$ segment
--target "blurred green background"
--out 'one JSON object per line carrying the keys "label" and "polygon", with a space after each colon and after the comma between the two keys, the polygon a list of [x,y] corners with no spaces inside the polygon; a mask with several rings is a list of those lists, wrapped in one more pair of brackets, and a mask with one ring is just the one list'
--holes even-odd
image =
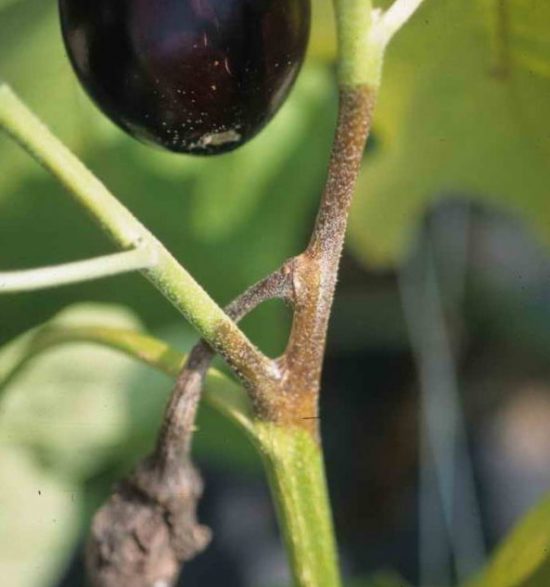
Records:
{"label": "blurred green background", "polygon": [[[474,573],[492,547],[522,512],[550,487],[550,394],[547,357],[550,338],[550,267],[547,249],[550,232],[550,5],[543,0],[428,0],[389,50],[375,124],[355,202],[330,335],[323,394],[324,443],[344,566],[352,585],[395,585],[392,573],[363,581],[377,569],[396,569],[411,582],[446,586]],[[0,0],[0,79],[7,81],[48,125],[167,246],[222,305],[305,246],[324,179],[336,114],[335,45],[329,0],[315,0],[310,56],[290,99],[273,123],[255,140],[235,153],[208,160],[167,154],[133,142],[100,115],[79,88],[62,49],[55,0]],[[84,585],[79,550],[91,515],[115,481],[151,446],[171,382],[109,351],[80,345],[41,356],[9,383],[0,397],[0,583],[16,587]],[[202,516],[217,534],[212,548],[184,571],[183,584],[252,586],[285,584],[286,569],[259,463],[246,441],[216,414],[204,408],[196,437],[196,458],[208,481]],[[59,263],[111,252],[110,244],[53,180],[4,136],[0,136],[0,269],[5,270]],[[60,289],[0,297],[0,344],[6,343],[63,311],[60,320],[144,328],[187,351],[195,335],[170,305],[137,274]],[[244,322],[245,331],[267,352],[276,356],[284,347],[290,316],[284,306],[270,302]],[[0,354],[0,379],[22,350],[16,341]],[[459,449],[444,452],[449,438]]]}

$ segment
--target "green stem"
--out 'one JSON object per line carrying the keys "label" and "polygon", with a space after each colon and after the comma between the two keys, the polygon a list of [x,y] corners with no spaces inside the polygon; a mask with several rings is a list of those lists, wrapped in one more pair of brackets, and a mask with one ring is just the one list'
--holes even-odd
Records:
{"label": "green stem", "polygon": [[254,428],[260,446],[289,559],[295,585],[301,587],[339,587],[341,583],[337,552],[321,448],[308,432],[303,429],[256,421]]}
{"label": "green stem", "polygon": [[0,129],[4,130],[58,179],[74,198],[92,217],[118,246],[124,250],[144,247],[157,257],[158,263],[153,267],[144,271],[144,275],[184,315],[210,345],[223,356],[235,371],[241,374],[244,380],[253,383],[259,378],[277,378],[278,372],[275,363],[263,355],[205,291],[168,251],[106,188],[41,122],[17,97],[8,86],[0,84]]}
{"label": "green stem", "polygon": [[390,42],[393,37],[406,23],[413,15],[424,1],[422,0],[395,0],[388,10],[383,15],[376,28],[375,36],[379,38],[384,47]]}
{"label": "green stem", "polygon": [[371,0],[333,0],[334,4],[338,34],[339,56],[339,82],[341,86],[371,85],[372,72],[369,66],[370,54],[369,39],[373,21],[373,9]]}
{"label": "green stem", "polygon": [[152,268],[158,262],[154,253],[140,246],[140,248],[86,260],[35,269],[6,272],[0,272],[0,294],[9,293],[25,292],[94,280],[130,272]]}
{"label": "green stem", "polygon": [[341,87],[350,86],[367,86],[374,90],[380,87],[385,50],[397,32],[403,27],[419,8],[424,0],[397,0],[385,11],[373,8],[373,0],[333,0],[335,11],[338,32],[339,54],[339,82]]}

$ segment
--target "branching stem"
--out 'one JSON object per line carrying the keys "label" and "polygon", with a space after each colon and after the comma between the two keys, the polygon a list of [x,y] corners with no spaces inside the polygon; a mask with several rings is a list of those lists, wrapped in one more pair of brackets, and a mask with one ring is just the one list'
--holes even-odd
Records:
{"label": "branching stem", "polygon": [[117,246],[124,250],[141,247],[147,248],[157,259],[157,263],[152,267],[143,271],[144,275],[173,303],[217,352],[226,359],[248,387],[253,388],[258,380],[276,380],[279,376],[277,365],[262,354],[207,293],[177,261],[155,236],[150,233],[106,188],[37,118],[6,85],[0,84],[0,128],[5,131],[56,177],[74,198],[80,204],[111,238]]}
{"label": "branching stem", "polygon": [[377,25],[378,29],[376,32],[385,47],[397,32],[401,29],[419,8],[424,0],[395,0],[394,2],[383,15],[380,21]]}
{"label": "branching stem", "polygon": [[287,349],[282,359],[284,383],[280,392],[271,400],[264,418],[270,421],[291,424],[301,428],[307,428],[316,437],[318,426],[318,396],[327,329],[337,277],[340,258],[342,252],[349,210],[365,144],[370,126],[376,94],[369,88],[364,86],[342,88],[340,96],[340,112],[325,191],[310,242],[305,252],[297,258],[294,265],[293,280],[296,297],[293,325]]}
{"label": "branching stem", "polygon": [[[303,254],[286,262],[280,269],[250,289],[227,308],[228,316],[238,321],[247,313],[268,299],[282,298],[294,306],[294,322],[287,350],[279,360],[283,377],[275,386],[271,380],[261,382],[253,391],[256,419],[254,430],[261,440],[262,451],[292,565],[295,584],[301,587],[338,587],[340,583],[337,555],[318,433],[318,394],[327,328],[351,200],[371,122],[376,93],[368,87],[342,87],[339,118],[326,187],[309,246]],[[133,481],[150,494],[173,485],[174,481],[185,476],[197,407],[204,378],[213,355],[206,343],[202,342],[195,347],[177,382],[168,406],[155,453],[139,470]]]}
{"label": "branching stem", "polygon": [[[227,309],[228,316],[236,320],[264,301],[276,297],[283,298],[292,303],[294,310],[293,326],[286,351],[279,361],[281,379],[261,378],[250,388],[257,420],[253,428],[262,436],[263,453],[286,544],[291,560],[295,584],[301,587],[338,587],[340,581],[337,556],[319,440],[318,403],[321,372],[327,330],[349,211],[366,141],[370,130],[377,91],[376,87],[353,79],[353,71],[358,71],[357,45],[352,41],[340,49],[355,54],[340,87],[339,115],[326,186],[309,245],[304,253],[284,264],[282,268],[252,288]],[[181,478],[188,459],[196,411],[204,378],[213,354],[206,343],[200,343],[192,352],[178,380],[168,406],[155,453],[138,473],[140,487],[170,487],[174,479]],[[344,19],[341,31],[345,38],[348,19]],[[376,73],[382,66],[371,59]]]}
{"label": "branching stem", "polygon": [[[146,522],[154,517],[156,533],[151,539],[151,547],[160,536],[170,556],[170,578],[166,584],[175,580],[178,564],[200,551],[208,541],[208,532],[196,523],[195,508],[202,489],[200,479],[190,463],[189,452],[197,406],[206,372],[214,352],[221,354],[246,387],[253,402],[255,421],[250,424],[260,441],[297,587],[339,587],[340,577],[319,439],[318,414],[319,387],[327,332],[349,211],[378,93],[386,45],[420,5],[422,0],[397,0],[385,14],[373,9],[371,0],[334,0],[339,40],[339,114],[326,185],[308,249],[242,295],[224,312],[165,248],[50,132],[46,129],[6,86],[0,85],[0,129],[4,129],[60,181],[123,251],[145,245],[157,261],[142,272],[187,318],[204,338],[195,348],[180,375],[170,401],[155,452],[126,480],[95,518],[87,563],[97,585],[118,584],[105,582],[106,572],[127,572],[117,553],[129,547],[135,550],[136,530],[141,515]],[[257,350],[235,323],[264,301],[280,297],[294,305],[293,328],[283,357],[273,361]],[[142,548],[131,572],[136,578],[145,564],[153,577],[162,563]],[[102,558],[105,544],[114,544],[112,550],[108,566]]]}
{"label": "branching stem", "polygon": [[[177,380],[168,405],[154,455],[155,466],[165,475],[170,476],[176,474],[189,455],[196,413],[205,377],[215,353],[203,339],[193,348],[183,369]],[[227,315],[237,322],[265,301],[273,299],[282,299],[293,305],[294,301],[291,277],[292,273],[293,260],[290,260],[278,270],[251,287],[229,305],[226,309]]]}

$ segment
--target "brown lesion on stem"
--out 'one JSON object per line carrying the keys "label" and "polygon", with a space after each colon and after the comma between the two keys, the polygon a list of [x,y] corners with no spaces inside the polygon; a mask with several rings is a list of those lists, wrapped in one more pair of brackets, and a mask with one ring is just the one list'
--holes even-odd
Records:
{"label": "brown lesion on stem", "polygon": [[[371,122],[376,92],[365,86],[341,87],[339,115],[326,186],[310,242],[306,250],[243,294],[226,309],[228,316],[237,322],[265,301],[276,298],[286,300],[294,309],[293,323],[288,345],[282,357],[256,369],[254,358],[241,357],[238,363],[248,365],[243,373],[228,362],[245,386],[253,402],[256,417],[261,420],[306,429],[318,440],[318,397],[327,330],[351,202]],[[195,419],[204,379],[215,352],[203,340],[195,346],[176,384],[167,408],[155,450],[119,487],[95,517],[87,551],[89,575],[95,587],[130,585],[134,587],[171,586],[177,578],[181,564],[202,550],[209,543],[209,531],[197,523],[196,506],[202,492],[202,481],[189,459]],[[231,333],[222,327],[219,334],[225,345],[231,341]]]}
{"label": "brown lesion on stem", "polygon": [[[347,225],[348,216],[366,142],[370,129],[375,102],[376,92],[367,86],[344,87],[340,88],[339,115],[325,189],[309,245],[302,254],[288,261],[283,267],[288,285],[287,300],[292,303],[294,310],[292,329],[285,353],[277,361],[278,371],[274,377],[262,377],[251,385],[249,377],[241,377],[254,403],[256,416],[261,420],[295,426],[307,430],[318,439],[318,398],[327,331]],[[228,332],[223,332],[223,338],[227,339]]]}
{"label": "brown lesion on stem", "polygon": [[281,381],[276,384],[275,389],[268,383],[265,389],[260,391],[259,417],[269,421],[295,426],[306,429],[317,438],[318,434],[318,397],[327,331],[344,241],[348,216],[366,142],[370,128],[375,102],[375,92],[366,86],[341,87],[339,115],[325,189],[311,239],[305,252],[294,259],[292,278],[294,294],[294,315],[291,333],[286,351],[279,361],[282,372]]}
{"label": "brown lesion on stem", "polygon": [[297,263],[294,277],[296,296],[294,319],[290,339],[284,358],[285,364],[287,392],[300,398],[302,404],[310,409],[310,414],[288,414],[293,419],[300,418],[293,423],[317,429],[318,395],[328,327],[350,208],[366,142],[369,133],[375,101],[375,93],[366,86],[341,88],[339,115],[325,190],[309,245]]}

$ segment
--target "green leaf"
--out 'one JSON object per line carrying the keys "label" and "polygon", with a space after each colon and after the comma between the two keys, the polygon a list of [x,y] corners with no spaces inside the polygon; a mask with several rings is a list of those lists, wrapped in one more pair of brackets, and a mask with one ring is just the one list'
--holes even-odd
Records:
{"label": "green leaf", "polygon": [[311,38],[308,50],[308,55],[315,59],[330,62],[335,62],[337,50],[336,35],[333,6],[332,0],[315,0],[312,4],[312,23]]}
{"label": "green leaf", "polygon": [[[22,92],[30,105],[55,128],[56,133],[73,149],[80,145],[80,129],[90,121],[91,110],[84,101],[79,99],[78,90],[64,51],[59,30],[59,20],[57,14],[57,3],[53,0],[29,0],[14,2],[9,0],[9,6],[0,13],[0,77]],[[41,171],[31,159],[12,147],[6,138],[0,136],[0,159],[4,172],[0,174],[0,200],[9,193],[9,188],[16,185],[19,180],[27,174],[37,175]]]}
{"label": "green leaf", "polygon": [[520,215],[549,243],[550,237],[547,219],[550,213],[550,201],[548,197],[550,144],[550,43],[547,26],[550,21],[550,3],[537,0],[427,0],[419,11],[397,36],[386,57],[382,87],[375,119],[377,147],[367,159],[351,220],[350,245],[357,256],[368,265],[392,265],[404,254],[419,220],[436,198],[463,194]]}
{"label": "green leaf", "polygon": [[[161,341],[135,332],[141,325],[128,310],[112,306],[86,304],[66,309],[42,327],[27,333],[0,350],[0,574],[3,584],[19,587],[36,587],[55,583],[72,554],[83,523],[109,490],[110,481],[150,451],[159,428],[164,407],[174,378],[180,370],[184,356]],[[248,438],[234,424],[251,433],[247,399],[237,385],[217,371],[210,371],[206,387],[210,402],[224,417],[218,430],[200,423],[196,438],[199,459],[218,453],[218,463],[224,458],[226,466],[239,466],[243,457],[242,445],[246,444],[248,452],[243,458],[259,460],[251,450]],[[180,326],[177,336],[178,345],[189,347],[194,336],[182,335]],[[233,435],[237,443],[227,443]]]}
{"label": "green leaf", "polygon": [[548,495],[524,517],[505,539],[498,549],[492,560],[478,578],[467,585],[471,587],[542,587],[550,584],[550,495]]}
{"label": "green leaf", "polygon": [[0,0],[0,12],[5,9],[9,8],[18,2],[22,1],[20,0]]}
{"label": "green leaf", "polygon": [[[125,388],[133,373],[129,359],[101,348],[78,344],[71,348],[61,347],[48,355],[36,356],[45,340],[37,343],[37,331],[22,336],[0,351],[0,574],[3,584],[19,587],[35,587],[56,584],[74,552],[81,530],[85,502],[83,481],[104,468],[122,453],[137,456],[128,446],[128,422],[132,419],[126,401],[130,396]],[[64,311],[49,324],[59,329],[72,329],[84,323],[92,327],[108,322],[114,328],[137,328],[140,323],[126,310],[100,305],[81,305]]]}
{"label": "green leaf", "polygon": [[[159,400],[165,393],[157,393],[156,383],[139,372],[138,367],[128,364],[131,357],[175,378],[181,368],[183,357],[163,342],[132,331],[95,325],[73,325],[75,320],[98,309],[87,307],[67,310],[61,318],[13,343],[0,354],[0,390],[4,389],[0,422],[0,443],[6,451],[25,449],[46,465],[53,475],[81,483],[100,474],[106,463],[135,461],[151,449],[152,441],[151,421],[160,423],[162,410]],[[266,467],[297,584],[335,587],[340,585],[321,449],[316,439],[305,429],[277,425],[253,419],[250,401],[238,385],[222,374],[211,369],[205,379],[205,399],[215,408],[244,431],[261,456]],[[116,322],[127,321],[128,315],[119,317],[115,309],[109,309]],[[219,452],[227,453],[227,437],[219,441]],[[109,349],[117,349],[125,354],[114,355]],[[148,447],[140,440],[145,435],[149,441]]]}
{"label": "green leaf", "polygon": [[[24,447],[37,455],[52,468],[73,480],[88,477],[124,445],[133,428],[128,409],[129,395],[128,383],[133,375],[134,364],[127,357],[98,346],[75,344],[54,349],[46,355],[36,356],[32,363],[10,380],[4,394],[0,419],[0,441],[9,452],[11,446]],[[100,309],[86,306],[74,308],[63,313],[54,322],[57,327],[68,327],[77,321],[81,324],[93,325],[102,317],[105,323],[134,330],[139,324],[124,311],[107,308]],[[4,349],[0,357],[0,372],[8,372],[10,363],[23,359],[20,355],[27,352],[28,335]]]}
{"label": "green leaf", "polygon": [[[136,455],[149,451],[158,431],[164,406],[173,381],[182,368],[186,356],[176,348],[190,348],[196,341],[195,335],[179,326],[162,330],[160,340],[140,333],[138,321],[125,308],[95,304],[80,304],[65,309],[44,325],[25,334],[0,349],[0,401],[7,395],[3,408],[7,422],[5,430],[18,426],[14,418],[28,418],[36,401],[34,381],[44,378],[54,384],[59,397],[52,398],[55,405],[64,394],[72,394],[66,407],[75,407],[74,380],[79,379],[77,394],[84,394],[83,386],[107,386],[99,392],[101,396],[116,387],[115,395],[125,394],[126,403],[111,415],[124,412],[131,424],[118,431],[127,435],[126,441],[97,459],[99,464],[129,451],[125,458],[134,459]],[[228,377],[211,368],[206,378],[205,393],[206,402],[201,408],[194,443],[195,454],[223,466],[257,471],[259,460],[252,450],[248,436],[252,433],[250,404],[242,389]],[[51,454],[51,438],[39,431],[48,425],[44,424],[31,433],[38,437],[30,442],[23,428],[24,443],[32,446],[44,456]],[[97,357],[96,350],[106,353],[103,364],[114,366],[95,374],[94,367]],[[68,368],[74,369],[76,350],[83,369],[70,378],[66,377]],[[118,359],[134,358],[122,375],[116,369]],[[47,420],[54,423],[65,413],[60,411]],[[18,431],[11,438],[21,441]],[[62,448],[73,452],[74,445]],[[42,382],[38,381],[36,387],[42,388]],[[0,412],[0,427],[4,424]],[[85,443],[91,439],[80,439]],[[0,428],[0,441],[3,433]],[[56,435],[53,444],[57,445]]]}
{"label": "green leaf", "polygon": [[[114,306],[75,305],[56,316],[45,325],[20,337],[0,351],[0,398],[3,402],[0,414],[0,442],[13,443],[31,448],[55,469],[62,468],[70,478],[86,478],[101,468],[105,461],[134,459],[150,450],[159,427],[165,403],[172,385],[165,375],[173,380],[181,369],[185,356],[162,341],[142,334],[138,330],[139,324],[128,311]],[[223,416],[222,421],[203,409],[199,423],[201,430],[195,437],[199,455],[218,453],[218,458],[234,466],[244,464],[250,469],[250,446],[241,431],[252,434],[250,410],[247,398],[237,384],[216,370],[210,369],[205,388],[207,403]],[[183,334],[180,326],[176,335],[167,336],[177,345],[189,348],[194,341],[193,335]],[[216,428],[201,427],[205,418],[218,424]],[[235,445],[227,444],[227,434],[236,440]],[[242,430],[236,435],[235,424]]]}
{"label": "green leaf", "polygon": [[20,447],[1,448],[0,455],[0,575],[3,585],[14,587],[42,587],[56,584],[72,552],[80,530],[79,512],[82,499],[80,488],[63,478],[52,474],[41,466],[32,453]]}

